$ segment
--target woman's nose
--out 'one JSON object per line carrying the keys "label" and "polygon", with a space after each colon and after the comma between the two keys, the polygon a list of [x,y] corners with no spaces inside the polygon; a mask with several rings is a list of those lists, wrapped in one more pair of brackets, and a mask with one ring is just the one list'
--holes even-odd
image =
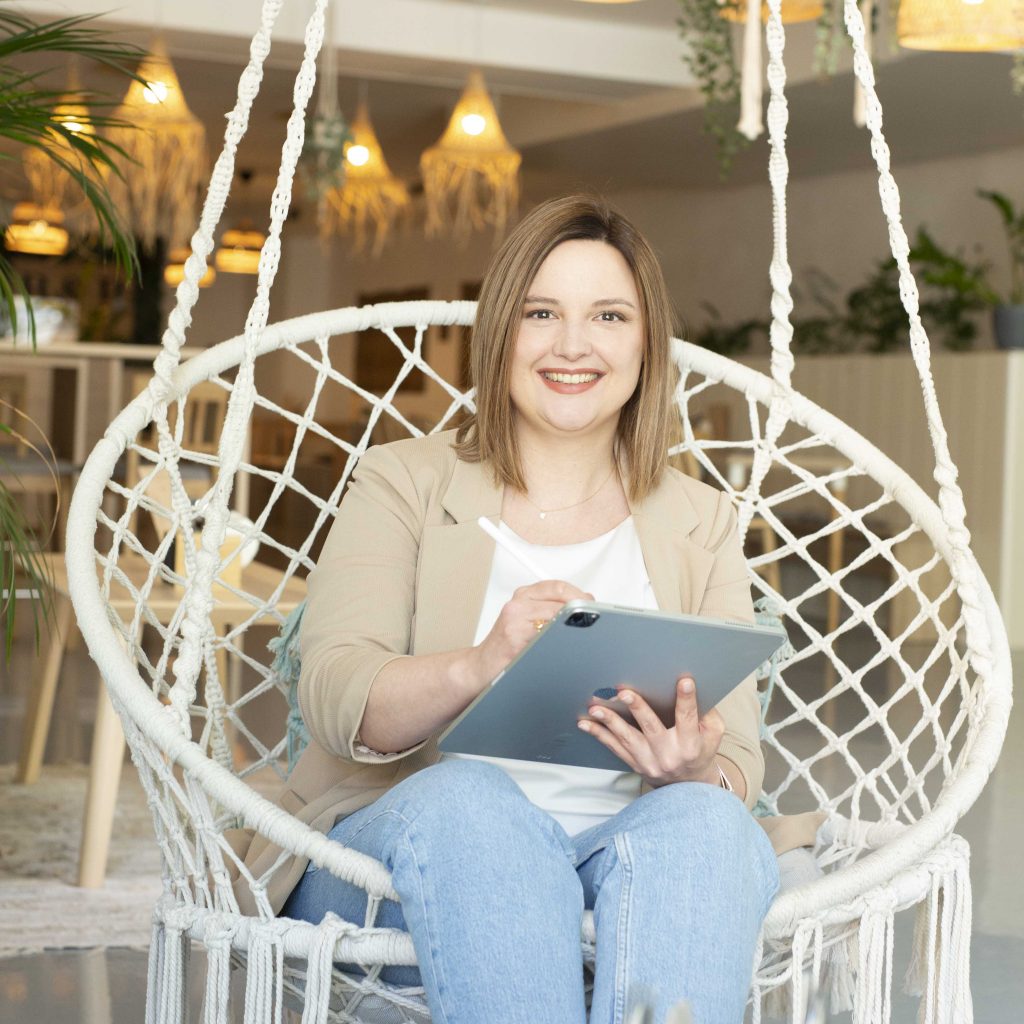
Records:
{"label": "woman's nose", "polygon": [[590,353],[592,347],[588,335],[586,322],[580,322],[567,319],[563,321],[563,328],[559,333],[552,353],[568,360],[574,360]]}

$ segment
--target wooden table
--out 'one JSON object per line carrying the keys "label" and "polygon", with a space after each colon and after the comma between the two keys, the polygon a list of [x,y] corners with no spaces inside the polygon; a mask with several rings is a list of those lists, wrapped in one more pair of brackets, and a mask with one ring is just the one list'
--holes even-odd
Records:
{"label": "wooden table", "polygon": [[[79,864],[79,886],[94,888],[103,885],[125,743],[120,722],[102,682],[99,686]],[[73,620],[64,557],[51,554],[46,556],[53,577],[55,620],[33,681],[16,781],[28,784],[38,780],[66,642]],[[221,635],[233,625],[249,619],[254,610],[253,605],[218,587],[218,600],[212,616],[215,627]],[[255,561],[242,570],[241,589],[259,599],[267,600],[281,581],[281,571]],[[170,622],[181,601],[182,588],[161,581],[152,587],[146,606],[162,625]],[[275,606],[280,615],[288,615],[305,597],[305,581],[289,578]],[[109,606],[124,620],[130,619],[137,601],[125,587],[113,584]],[[136,587],[146,579],[147,564],[141,557],[124,553],[117,563]],[[254,622],[274,625],[277,619],[266,613]]]}
{"label": "wooden table", "polygon": [[[49,371],[66,370],[74,374],[69,447],[57,453],[81,466],[110,423],[131,397],[126,388],[126,362],[152,362],[161,350],[160,345],[144,345],[107,342],[56,342],[33,349],[27,344],[12,344],[10,339],[0,338],[0,368],[28,373],[37,368]],[[186,346],[181,352],[182,361],[204,350]]]}

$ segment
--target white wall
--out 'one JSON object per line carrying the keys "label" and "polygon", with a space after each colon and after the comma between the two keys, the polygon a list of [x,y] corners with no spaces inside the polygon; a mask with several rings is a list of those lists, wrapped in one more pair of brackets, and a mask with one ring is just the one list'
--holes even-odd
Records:
{"label": "white wall", "polygon": [[[686,322],[697,327],[707,318],[699,306],[704,300],[718,307],[727,322],[767,316],[770,291],[768,268],[771,255],[771,200],[767,177],[764,185],[685,192],[656,191],[623,193],[612,197],[648,236],[659,254],[674,298]],[[975,196],[976,188],[996,189],[1024,202],[1024,146],[961,157],[893,167],[903,202],[903,221],[911,238],[922,223],[947,249],[963,249],[971,257],[977,245],[993,264],[993,281],[998,290],[1005,290],[1010,280],[1004,238],[996,210]],[[790,263],[798,286],[805,268],[818,267],[837,282],[840,297],[863,281],[874,264],[889,254],[888,239],[873,169],[790,181],[787,197]],[[992,343],[987,320],[978,344]]]}

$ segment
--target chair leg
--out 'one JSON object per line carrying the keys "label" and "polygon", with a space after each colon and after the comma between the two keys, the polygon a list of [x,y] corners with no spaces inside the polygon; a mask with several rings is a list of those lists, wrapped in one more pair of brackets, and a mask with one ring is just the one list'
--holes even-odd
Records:
{"label": "chair leg", "polygon": [[54,595],[54,620],[46,642],[46,651],[41,663],[41,670],[33,682],[29,696],[29,702],[15,782],[25,784],[34,784],[39,777],[56,694],[56,690],[66,643],[72,622],[72,605],[67,595],[58,593]]}
{"label": "chair leg", "polygon": [[85,888],[97,888],[102,886],[105,875],[115,807],[124,756],[125,739],[120,722],[111,702],[105,686],[101,681],[97,703],[89,781],[87,790],[80,852],[78,885]]}

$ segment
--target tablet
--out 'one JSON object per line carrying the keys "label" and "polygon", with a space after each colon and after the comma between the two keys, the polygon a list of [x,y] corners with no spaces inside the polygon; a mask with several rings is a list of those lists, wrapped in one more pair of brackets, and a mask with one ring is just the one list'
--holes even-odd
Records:
{"label": "tablet", "polygon": [[629,768],[598,740],[576,727],[593,696],[633,721],[627,707],[615,699],[617,684],[627,684],[643,696],[667,726],[674,722],[676,682],[681,675],[690,674],[696,682],[698,706],[702,715],[722,700],[738,684],[772,656],[787,638],[783,629],[778,628],[576,600],[566,604],[527,647],[443,733],[438,743],[441,751],[623,771]]}

